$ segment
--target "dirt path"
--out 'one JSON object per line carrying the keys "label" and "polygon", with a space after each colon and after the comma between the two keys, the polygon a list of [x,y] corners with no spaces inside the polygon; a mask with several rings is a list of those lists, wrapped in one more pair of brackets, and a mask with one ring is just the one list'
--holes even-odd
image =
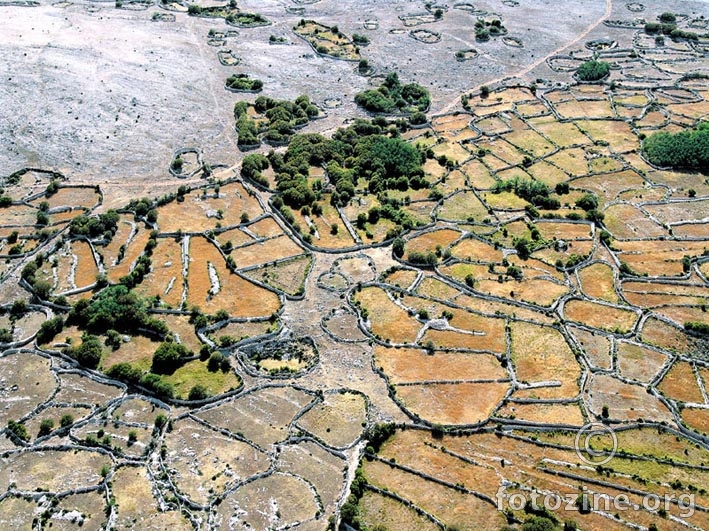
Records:
{"label": "dirt path", "polygon": [[[572,40],[562,45],[543,57],[537,60],[515,74],[516,77],[523,77],[547,60],[548,58],[559,54],[566,49],[576,44],[587,36],[592,31],[611,15],[612,9],[612,0],[606,0],[606,5],[604,14],[597,20],[587,27],[583,32],[579,34]],[[460,104],[459,96],[437,112],[441,115],[452,111],[456,106]],[[504,76],[504,77],[483,83],[470,89],[471,92],[476,90],[484,84],[489,85],[497,83],[511,76]]]}

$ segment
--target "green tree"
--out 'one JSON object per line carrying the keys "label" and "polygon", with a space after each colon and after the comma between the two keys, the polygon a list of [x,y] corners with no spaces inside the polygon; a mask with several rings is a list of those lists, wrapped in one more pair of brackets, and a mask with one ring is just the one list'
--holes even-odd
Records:
{"label": "green tree", "polygon": [[157,349],[154,354],[152,360],[152,371],[157,374],[171,374],[184,364],[186,358],[191,354],[184,345],[173,342],[163,342]]}
{"label": "green tree", "polygon": [[583,81],[597,81],[607,76],[610,71],[610,64],[602,61],[591,60],[584,63],[577,69],[576,73],[579,79]]}
{"label": "green tree", "polygon": [[48,435],[53,431],[54,427],[54,422],[52,418],[46,418],[41,421],[38,434],[38,437],[42,437]]}
{"label": "green tree", "polygon": [[96,369],[100,362],[103,351],[102,345],[98,337],[90,334],[84,334],[82,337],[82,342],[80,346],[69,350],[69,355],[75,359],[81,365],[90,369]]}
{"label": "green tree", "polygon": [[199,384],[195,384],[190,390],[188,396],[188,400],[193,401],[203,400],[211,396],[207,388]]}

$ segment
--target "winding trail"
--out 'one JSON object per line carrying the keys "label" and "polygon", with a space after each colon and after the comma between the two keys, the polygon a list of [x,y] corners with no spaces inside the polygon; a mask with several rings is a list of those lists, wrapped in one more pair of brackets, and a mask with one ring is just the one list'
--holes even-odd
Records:
{"label": "winding trail", "polygon": [[[586,28],[582,33],[578,34],[575,38],[552,51],[548,54],[532,63],[517,73],[514,77],[523,77],[543,63],[550,57],[560,54],[563,51],[588,36],[588,34],[605,21],[610,15],[612,11],[612,0],[605,0],[606,5],[604,13],[601,17]],[[451,112],[456,106],[460,104],[460,97],[453,100],[443,108],[438,111],[438,114],[445,114]],[[485,84],[495,84],[511,76],[505,76],[500,78],[482,83],[471,88],[470,91],[475,91]]]}

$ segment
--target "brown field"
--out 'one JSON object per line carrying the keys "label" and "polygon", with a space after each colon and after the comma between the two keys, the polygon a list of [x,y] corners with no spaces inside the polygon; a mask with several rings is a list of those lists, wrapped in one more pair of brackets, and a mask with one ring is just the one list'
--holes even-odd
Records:
{"label": "brown field", "polygon": [[17,227],[22,226],[27,227],[27,232],[31,232],[31,229],[36,220],[37,209],[24,205],[13,205],[11,206],[2,208],[2,219],[0,222],[0,226]]}
{"label": "brown field", "polygon": [[11,483],[15,483],[17,489],[23,491],[34,491],[39,488],[52,492],[63,492],[89,486],[96,485],[102,481],[100,474],[102,466],[111,464],[110,458],[96,452],[82,451],[69,451],[47,450],[40,453],[33,452],[13,454],[7,457],[0,472],[0,487],[4,491],[8,490]]}
{"label": "brown field", "polygon": [[[253,242],[254,238],[246,233],[242,228],[234,228],[215,235],[215,238],[221,246],[230,242],[234,248],[245,244]],[[252,225],[248,228],[254,227],[260,223],[266,222],[270,222],[274,224],[279,231],[274,231],[276,235],[281,234],[280,228],[273,222],[271,218],[267,218]]]}
{"label": "brown field", "polygon": [[498,135],[509,131],[510,128],[508,122],[498,115],[491,114],[484,118],[475,120],[474,121],[474,126],[480,130],[486,135],[491,136]]}
{"label": "brown field", "polygon": [[[494,416],[504,418],[513,418],[516,420],[537,423],[546,423],[563,425],[580,426],[584,425],[586,421],[578,405],[576,404],[557,404],[549,403],[529,404],[509,402],[497,411]],[[512,398],[516,397],[518,393],[513,393]]]}
{"label": "brown field", "polygon": [[[99,198],[95,187],[60,187],[57,192],[50,197],[37,200],[40,201],[46,201],[49,205],[50,209],[61,207],[70,207],[74,209],[78,208],[89,209],[97,205]],[[73,214],[78,215],[79,211]]]}
{"label": "brown field", "polygon": [[426,176],[432,178],[428,180],[436,181],[443,177],[447,172],[446,168],[438,163],[436,159],[429,159],[424,163],[423,162],[422,167]]}
{"label": "brown field", "polygon": [[389,348],[377,345],[374,350],[375,363],[387,376],[393,384],[422,382],[506,379],[508,375],[495,357],[487,354],[478,354],[447,352],[437,352],[433,356],[420,349]]}
{"label": "brown field", "polygon": [[370,315],[377,315],[376,319],[371,320],[371,333],[387,338],[396,343],[413,343],[421,327],[421,323],[408,315],[406,311],[392,302],[385,291],[377,287],[369,287],[363,289],[355,295],[355,300],[360,302],[363,308],[368,310]]}
{"label": "brown field", "polygon": [[532,384],[543,382],[559,382],[559,386],[528,389],[517,393],[527,397],[546,398],[574,398],[579,392],[577,381],[582,373],[571,349],[560,332],[550,328],[538,326],[523,322],[513,322],[511,326],[512,336],[512,359],[517,377],[520,382]]}
{"label": "brown field", "polygon": [[312,492],[307,483],[298,477],[281,473],[275,473],[263,478],[259,479],[240,488],[233,493],[229,494],[217,508],[215,520],[219,528],[225,529],[239,523],[242,529],[268,529],[274,526],[281,527],[292,527],[298,522],[314,519],[317,511],[317,504]]}
{"label": "brown field", "polygon": [[693,367],[689,363],[682,361],[676,361],[658,386],[658,389],[665,393],[668,397],[678,401],[697,403],[704,403],[704,398],[699,387]]}
{"label": "brown field", "polygon": [[126,243],[132,232],[134,224],[132,215],[122,214],[117,225],[117,231],[109,243],[109,244],[104,247],[97,248],[97,252],[103,256],[103,262],[106,268],[114,266],[119,252],[119,248]]}
{"label": "brown field", "polygon": [[285,235],[240,247],[232,251],[231,255],[234,259],[238,269],[248,268],[286,258],[303,254],[303,249],[295,243],[292,239]]}
{"label": "brown field", "polygon": [[641,274],[646,273],[652,276],[679,276],[683,274],[681,260],[684,255],[695,256],[703,253],[706,243],[702,242],[676,241],[657,241],[626,241],[615,244],[619,249],[618,258],[627,262],[633,270]]}
{"label": "brown field", "polygon": [[618,204],[608,207],[605,211],[605,218],[604,223],[615,238],[624,239],[629,239],[641,237],[652,237],[667,236],[667,231],[634,206],[626,204]]}
{"label": "brown field", "polygon": [[509,384],[503,383],[457,383],[455,384],[433,384],[409,386],[396,386],[396,396],[407,409],[432,423],[448,425],[455,425],[474,424],[484,421],[497,406],[509,389]]}
{"label": "brown field", "polygon": [[472,116],[466,113],[457,113],[452,115],[437,116],[431,119],[431,125],[434,130],[439,133],[443,133],[451,131],[457,131],[468,126],[471,122]]}
{"label": "brown field", "polygon": [[[497,531],[504,522],[503,518],[497,514],[491,512],[491,506],[471,495],[464,494],[439,484],[423,480],[419,477],[410,473],[390,467],[386,464],[376,461],[365,463],[364,467],[365,475],[374,485],[391,490],[442,520],[463,530]],[[405,529],[397,527],[393,529]]]}
{"label": "brown field", "polygon": [[437,216],[442,219],[462,221],[473,219],[478,222],[488,216],[488,208],[478,198],[472,191],[462,191],[445,200],[440,208],[437,212]]}
{"label": "brown field", "polygon": [[452,142],[442,142],[433,147],[433,150],[436,157],[444,155],[458,164],[470,158],[470,153],[463,147],[460,144]]}
{"label": "brown field", "polygon": [[398,269],[384,279],[385,282],[391,285],[400,287],[404,289],[409,288],[416,279],[418,275],[418,271],[411,269]]}
{"label": "brown field", "polygon": [[683,238],[704,238],[709,232],[709,224],[695,223],[689,223],[687,224],[672,225],[673,233],[676,237]]}
{"label": "brown field", "polygon": [[[223,258],[215,246],[202,237],[192,237],[190,241],[190,263],[188,273],[188,303],[192,306],[197,306],[207,313],[214,313],[220,309],[224,309],[233,317],[267,316],[278,310],[280,303],[277,295],[258,286],[228,271]],[[219,278],[220,288],[219,292],[215,294],[209,294],[212,288],[208,264],[212,264],[216,271]]]}
{"label": "brown field", "polygon": [[703,433],[709,433],[709,409],[684,408],[681,413],[681,417],[686,424],[692,428],[696,429]]}
{"label": "brown field", "polygon": [[461,232],[449,229],[442,229],[423,234],[413,239],[407,241],[406,245],[407,255],[413,251],[428,253],[429,252],[435,252],[437,248],[445,248],[455,241],[461,236]]}
{"label": "brown field", "polygon": [[209,499],[222,493],[236,483],[244,479],[267,470],[270,464],[268,456],[245,443],[225,436],[206,427],[186,417],[174,423],[174,429],[165,436],[165,443],[167,447],[166,465],[175,472],[173,479],[182,493],[186,495],[194,502],[204,505],[209,503]]}
{"label": "brown field", "polygon": [[696,342],[682,331],[654,317],[649,317],[644,324],[640,336],[643,342],[666,349],[678,352],[692,352],[696,347]]}
{"label": "brown field", "polygon": [[568,331],[575,336],[585,353],[589,361],[593,366],[604,369],[610,369],[612,361],[611,356],[611,347],[610,340],[606,336],[587,331],[580,328],[568,327]]}
{"label": "brown field", "polygon": [[576,123],[573,122],[559,123],[553,115],[527,119],[528,123],[532,125],[536,130],[544,135],[557,145],[563,148],[573,145],[579,145],[590,144],[591,140],[580,131]]}
{"label": "brown field", "polygon": [[462,295],[457,298],[455,302],[460,305],[464,305],[469,309],[489,315],[507,315],[511,317],[516,317],[533,321],[542,324],[553,324],[553,319],[547,315],[531,310],[497,301],[491,301],[477,297]]}
{"label": "brown field", "polygon": [[504,138],[513,145],[522,151],[530,152],[534,158],[542,157],[552,152],[556,147],[538,133],[526,126],[522,126],[523,122],[519,124],[513,124],[514,130],[510,133],[505,134]]}
{"label": "brown field", "polygon": [[556,239],[562,239],[566,241],[573,240],[588,240],[592,238],[592,227],[584,223],[577,223],[558,221],[546,221],[535,224],[542,235],[543,239],[549,240]]}
{"label": "brown field", "polygon": [[115,523],[118,528],[127,528],[138,525],[141,530],[152,531],[187,531],[192,528],[190,522],[178,511],[159,511],[158,500],[154,497],[152,488],[153,484],[144,467],[131,467],[127,466],[118,470],[112,479],[113,487],[112,492],[115,497],[118,516]]}
{"label": "brown field", "polygon": [[[241,183],[232,183],[221,187],[219,197],[215,197],[212,189],[195,190],[185,196],[184,202],[180,203],[174,201],[158,208],[158,224],[162,233],[173,233],[181,230],[187,232],[202,232],[206,230],[213,229],[218,221],[224,226],[239,225],[241,213],[245,212],[253,219],[264,213],[255,198],[250,197]],[[222,220],[218,217],[220,209],[222,213]]]}
{"label": "brown field", "polygon": [[213,408],[201,411],[196,416],[212,424],[226,429],[235,434],[240,434],[262,447],[284,440],[288,437],[290,423],[295,415],[311,402],[312,397],[304,392],[288,387],[277,387],[263,389],[242,396]]}
{"label": "brown field", "polygon": [[468,187],[468,177],[459,169],[451,171],[446,177],[445,180],[441,180],[436,187],[446,195],[451,193]]}
{"label": "brown field", "polygon": [[434,340],[439,346],[455,346],[462,348],[485,350],[490,350],[494,352],[503,352],[506,347],[504,332],[504,319],[483,317],[477,314],[438,303],[431,303],[426,300],[415,297],[404,296],[403,303],[417,312],[426,308],[431,318],[439,317],[446,311],[452,314],[452,318],[448,319],[449,325],[454,329],[458,331],[429,329],[423,338],[437,338],[440,343]]}
{"label": "brown field", "polygon": [[618,344],[618,365],[621,375],[644,383],[649,383],[667,360],[667,356],[650,349],[637,345],[621,341]]}
{"label": "brown field", "polygon": [[79,288],[85,287],[95,283],[98,270],[91,246],[85,241],[78,240],[71,243],[72,253],[76,255],[77,259],[77,263],[74,278],[75,285]]}
{"label": "brown field", "polygon": [[596,415],[600,414],[604,405],[609,407],[609,418],[624,421],[636,420],[640,418],[646,420],[673,422],[671,414],[661,402],[646,392],[644,386],[627,384],[607,375],[594,375],[591,380],[588,406]]}
{"label": "brown field", "polygon": [[680,326],[689,321],[698,322],[709,323],[709,313],[703,310],[699,307],[667,306],[668,307],[657,308],[655,312],[672,320]]}
{"label": "brown field", "polygon": [[491,176],[489,171],[485,165],[477,159],[473,159],[463,164],[460,168],[468,178],[469,185],[477,189],[488,189],[495,185],[496,180]]}
{"label": "brown field", "polygon": [[0,422],[4,427],[10,419],[15,421],[28,414],[37,406],[49,399],[57,384],[53,375],[50,370],[50,361],[46,358],[31,354],[23,353],[18,353],[4,356],[0,358],[0,373],[4,381],[13,382],[11,386],[6,387],[0,400]]}
{"label": "brown field", "polygon": [[224,326],[209,333],[210,338],[217,343],[222,336],[229,336],[235,342],[248,338],[268,333],[274,327],[268,320],[261,322],[230,322]]}
{"label": "brown field", "polygon": [[590,297],[603,300],[614,303],[619,302],[619,298],[615,290],[614,274],[612,268],[608,265],[604,263],[595,263],[591,265],[579,270],[578,273],[582,288],[585,294]]}
{"label": "brown field", "polygon": [[362,432],[362,424],[366,419],[366,411],[365,402],[362,396],[352,393],[333,393],[325,396],[324,402],[316,405],[304,415],[298,419],[298,426],[314,435],[331,447],[338,448],[348,447],[355,442]]}
{"label": "brown field", "polygon": [[709,298],[685,295],[656,294],[648,293],[645,294],[629,292],[624,292],[625,297],[631,304],[642,307],[652,308],[673,305],[679,306],[686,305],[696,305],[700,306],[709,302]]}
{"label": "brown field", "polygon": [[[559,183],[567,181],[569,177],[563,170],[551,164],[545,160],[541,160],[536,162],[526,170],[534,179],[544,183],[551,187],[555,187]],[[562,204],[566,203],[566,199],[564,197]]]}
{"label": "brown field", "polygon": [[585,152],[582,148],[567,148],[545,159],[548,161],[559,167],[571,176],[578,176],[588,174],[588,165]]}
{"label": "brown field", "polygon": [[419,285],[416,292],[420,295],[431,297],[443,300],[449,300],[454,298],[461,293],[460,291],[441,281],[433,277],[425,277]]}
{"label": "brown field", "polygon": [[283,234],[283,231],[278,223],[273,218],[269,217],[249,225],[248,230],[260,238],[266,238],[276,236]]}
{"label": "brown field", "polygon": [[264,282],[273,287],[287,294],[294,295],[298,294],[303,287],[308,273],[312,265],[312,258],[308,256],[304,255],[283,263],[272,266],[266,266],[261,269],[243,273],[247,277]]}
{"label": "brown field", "polygon": [[617,331],[623,334],[629,332],[634,325],[637,319],[637,315],[631,311],[598,304],[590,301],[583,301],[574,299],[567,302],[564,307],[564,313],[566,318],[600,329],[610,331]]}
{"label": "brown field", "polygon": [[517,104],[516,107],[516,111],[523,117],[527,118],[535,116],[544,115],[548,115],[550,114],[547,108],[541,102],[535,101],[530,102]]}
{"label": "brown field", "polygon": [[387,529],[406,531],[436,531],[440,528],[425,517],[421,516],[412,509],[395,500],[367,490],[360,501],[360,518],[363,524],[371,528],[380,525]]}
{"label": "brown field", "polygon": [[473,238],[465,238],[451,248],[452,255],[462,260],[467,260],[476,262],[495,263],[501,262],[502,258],[502,251],[494,249],[494,247],[489,244]]}
{"label": "brown field", "polygon": [[149,231],[142,227],[126,247],[123,260],[117,265],[110,267],[110,264],[105,264],[107,269],[107,276],[109,280],[114,283],[119,282],[121,277],[128,275],[131,271],[134,264],[143,252],[150,236]]}
{"label": "brown field", "polygon": [[44,280],[52,281],[52,275],[49,269],[52,264],[56,261],[56,280],[54,283],[54,294],[66,292],[74,289],[71,276],[72,272],[73,257],[71,253],[71,244],[67,243],[59,249],[59,250],[54,256],[54,260],[44,266],[44,270],[49,272],[44,274]]}
{"label": "brown field", "polygon": [[152,364],[152,357],[156,349],[159,347],[160,343],[143,336],[133,336],[128,343],[121,343],[120,347],[116,350],[104,349],[100,367],[105,370],[118,363],[129,363],[133,366],[143,371],[149,370]]}
{"label": "brown field", "polygon": [[[613,118],[615,115],[609,101],[607,100],[571,100],[573,101],[564,102],[556,104],[555,107],[560,116],[564,119],[589,118]],[[590,121],[585,121],[580,125],[580,129],[585,130],[588,123],[593,123]]]}
{"label": "brown field", "polygon": [[[476,284],[476,289],[480,292],[503,298],[509,297],[515,299],[549,307],[559,298],[569,292],[569,288],[565,285],[541,278],[535,279],[525,279],[521,281],[513,280],[501,283],[496,280],[482,280]],[[523,270],[525,275],[530,274],[530,270]]]}
{"label": "brown field", "polygon": [[159,238],[151,258],[151,270],[142,283],[135,288],[137,292],[145,296],[159,296],[164,303],[173,308],[178,308],[182,301],[184,282],[182,258],[182,243],[176,241],[172,238]]}

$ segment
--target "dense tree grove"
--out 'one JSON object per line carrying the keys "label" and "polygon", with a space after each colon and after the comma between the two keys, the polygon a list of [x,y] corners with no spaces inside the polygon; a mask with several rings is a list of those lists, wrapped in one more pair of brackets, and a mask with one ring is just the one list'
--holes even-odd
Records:
{"label": "dense tree grove", "polygon": [[592,60],[584,63],[577,69],[576,73],[579,79],[583,81],[597,81],[607,76],[610,71],[610,67],[609,63],[601,61]]}
{"label": "dense tree grove", "polygon": [[493,193],[512,192],[519,197],[528,201],[534,205],[545,209],[556,210],[560,208],[560,202],[557,198],[550,197],[551,189],[545,184],[539,181],[516,177],[505,181],[498,181],[493,188]]}
{"label": "dense tree grove", "polygon": [[[360,179],[365,179],[370,193],[377,193],[392,189],[404,190],[424,188],[428,186],[421,167],[422,153],[400,138],[388,134],[382,127],[386,122],[359,120],[347,128],[338,130],[330,140],[318,134],[297,135],[291,142],[285,156],[275,153],[269,154],[269,160],[277,176],[278,188],[282,193],[283,202],[290,207],[299,209],[320,199],[322,194],[322,182],[309,183],[308,176],[310,167],[324,165],[327,169],[330,182],[335,188],[330,197],[333,205],[346,205],[353,196]],[[249,172],[253,174],[263,167],[263,160],[255,159],[249,162]]]}
{"label": "dense tree grove", "polygon": [[357,94],[354,99],[356,103],[370,112],[390,114],[394,113],[424,111],[428,109],[430,102],[430,96],[428,91],[417,83],[406,84],[402,85],[398,78],[398,74],[394,72],[389,74],[381,86],[376,89],[369,89]]}
{"label": "dense tree grove", "polygon": [[84,236],[92,238],[103,236],[107,239],[111,239],[117,230],[117,225],[120,218],[117,212],[113,210],[110,210],[105,213],[97,216],[88,216],[84,215],[78,216],[72,219],[69,230],[72,236]]}
{"label": "dense tree grove", "polygon": [[648,160],[657,166],[696,171],[709,173],[709,123],[703,122],[698,125],[696,129],[681,131],[677,133],[670,133],[662,131],[653,134],[643,141],[643,151]]}
{"label": "dense tree grove", "polygon": [[310,102],[309,96],[301,95],[293,102],[286,100],[276,100],[262,95],[255,99],[254,110],[264,116],[265,120],[258,123],[248,115],[249,104],[245,101],[240,101],[235,104],[234,111],[236,122],[236,128],[239,134],[238,141],[239,146],[248,146],[260,144],[260,135],[268,142],[284,143],[289,141],[296,128],[306,125],[310,119],[317,117],[320,112],[318,108]]}
{"label": "dense tree grove", "polygon": [[85,330],[97,333],[103,333],[111,329],[125,333],[134,333],[140,330],[144,330],[159,336],[165,336],[168,332],[167,326],[161,321],[151,318],[147,312],[145,301],[134,292],[123,285],[108,286],[91,300],[82,299],[77,302],[70,313],[67,320],[68,324],[74,324]]}

